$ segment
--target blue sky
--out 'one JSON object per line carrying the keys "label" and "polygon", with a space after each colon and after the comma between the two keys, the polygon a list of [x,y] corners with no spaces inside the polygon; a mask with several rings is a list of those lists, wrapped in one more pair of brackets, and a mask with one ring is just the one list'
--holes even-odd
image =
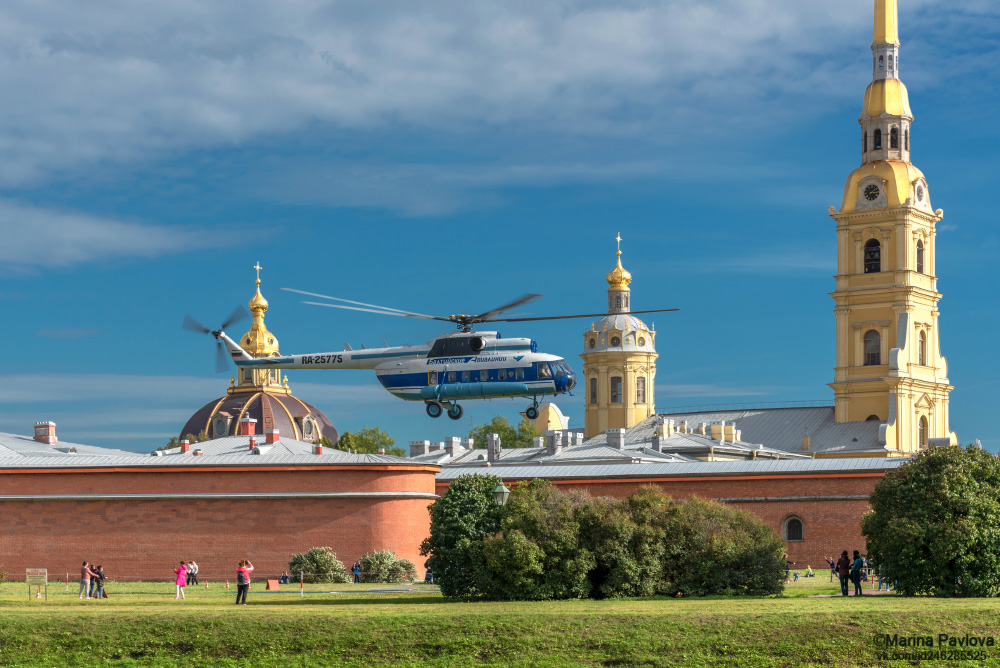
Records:
{"label": "blue sky", "polygon": [[[548,295],[529,308],[538,315],[606,309],[604,275],[614,264],[614,236],[621,231],[624,264],[633,274],[633,308],[682,308],[653,318],[658,334],[657,406],[832,399],[834,228],[826,207],[839,204],[845,177],[859,164],[857,115],[870,74],[871,0],[570,1],[559,3],[413,2],[73,3],[5,2],[0,14],[0,297],[6,358],[0,377],[0,431],[28,434],[35,420],[55,420],[61,439],[145,451],[169,439],[198,407],[223,393],[230,376],[213,374],[212,344],[180,329],[185,312],[215,323],[253,294],[253,263],[260,261],[269,325],[286,353],[427,341],[443,330],[433,324],[304,306],[285,286],[431,313],[480,312],[529,291]],[[937,239],[942,341],[952,383],[951,422],[961,440],[1000,450],[993,414],[1000,391],[1000,361],[990,341],[1000,326],[995,304],[1000,281],[996,179],[1000,6],[984,0],[900,0],[901,71],[915,115],[912,160],[928,177],[933,205],[946,211]],[[386,395],[371,372],[289,372],[293,392],[323,409],[342,431],[367,425],[384,427],[400,442],[457,435],[498,413],[515,420],[525,401],[468,405],[462,423],[426,418],[422,407]],[[578,369],[586,320],[500,326],[504,336],[530,336]],[[582,426],[582,396],[559,401],[574,426]]]}

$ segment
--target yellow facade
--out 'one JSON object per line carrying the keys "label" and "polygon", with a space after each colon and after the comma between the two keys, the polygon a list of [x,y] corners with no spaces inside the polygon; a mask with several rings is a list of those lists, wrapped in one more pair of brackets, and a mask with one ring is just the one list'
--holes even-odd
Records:
{"label": "yellow facade", "polygon": [[614,428],[628,428],[655,414],[655,361],[659,355],[655,352],[655,332],[630,313],[630,292],[631,274],[622,267],[619,248],[617,265],[606,277],[608,285],[608,315],[593,323],[583,337],[584,352],[580,355],[584,362],[583,373],[583,388],[585,395],[585,437],[589,438]]}
{"label": "yellow facade", "polygon": [[837,423],[876,420],[881,424],[879,440],[886,452],[910,453],[931,445],[958,442],[948,423],[948,396],[951,389],[939,338],[937,277],[935,273],[936,227],[944,212],[932,208],[926,177],[910,163],[910,110],[905,87],[899,80],[898,39],[895,0],[875,0],[875,40],[873,44],[873,82],[866,90],[860,122],[862,130],[862,165],[848,176],[839,210],[830,207],[830,215],[837,222],[838,262],[835,291],[836,359],[834,389]]}

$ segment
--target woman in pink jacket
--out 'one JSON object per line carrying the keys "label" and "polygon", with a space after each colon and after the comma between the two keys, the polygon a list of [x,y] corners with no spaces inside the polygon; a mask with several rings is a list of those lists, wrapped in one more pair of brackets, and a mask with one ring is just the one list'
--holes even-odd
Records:
{"label": "woman in pink jacket", "polygon": [[186,584],[186,573],[187,569],[184,561],[181,561],[179,567],[174,570],[176,577],[176,591],[175,600],[185,598],[184,592],[184,588]]}

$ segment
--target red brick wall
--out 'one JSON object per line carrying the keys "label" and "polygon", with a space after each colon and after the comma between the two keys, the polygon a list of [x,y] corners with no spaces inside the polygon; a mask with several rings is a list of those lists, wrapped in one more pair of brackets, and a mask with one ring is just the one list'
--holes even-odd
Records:
{"label": "red brick wall", "polygon": [[[238,559],[249,558],[256,567],[255,578],[276,577],[285,569],[292,554],[317,546],[330,546],[346,566],[369,551],[385,548],[413,561],[422,575],[419,545],[429,530],[428,498],[369,498],[241,499],[13,500],[0,501],[0,511],[5,519],[0,534],[0,561],[13,579],[20,579],[27,567],[49,568],[50,578],[77,578],[83,559],[103,565],[110,578],[172,579],[179,560],[199,562],[199,580],[217,582],[234,579]],[[103,494],[126,493],[157,494],[252,492],[434,492],[434,468],[356,470],[347,467],[338,469],[263,470],[99,470],[87,473],[1,471],[0,494]]]}
{"label": "red brick wall", "polygon": [[[656,485],[674,499],[696,496],[711,499],[754,499],[728,502],[736,507],[754,513],[783,537],[784,521],[793,515],[803,522],[803,541],[786,542],[788,558],[804,573],[806,566],[811,566],[818,575],[830,578],[824,557],[836,558],[843,550],[865,552],[865,541],[860,530],[861,518],[870,509],[866,499],[803,499],[787,500],[780,497],[821,497],[869,495],[883,474],[831,474],[827,475],[801,476],[692,478],[684,479],[674,478],[622,480],[557,480],[553,482],[561,487],[583,490],[594,496],[625,498],[647,485]],[[448,482],[437,482],[437,494],[445,494]]]}

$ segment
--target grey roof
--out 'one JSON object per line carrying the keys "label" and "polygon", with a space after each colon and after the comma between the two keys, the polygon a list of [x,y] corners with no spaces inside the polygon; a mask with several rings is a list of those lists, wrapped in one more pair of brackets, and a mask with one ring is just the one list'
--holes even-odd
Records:
{"label": "grey roof", "polygon": [[[659,419],[673,419],[678,426],[686,419],[690,431],[702,423],[711,424],[722,422],[734,425],[741,433],[741,442],[760,444],[766,449],[808,455],[820,452],[859,452],[886,449],[878,441],[880,423],[875,421],[835,423],[834,407],[791,407],[663,414],[649,418],[627,430],[626,443],[648,442],[652,440]],[[587,444],[606,442],[606,436],[602,434],[588,440]],[[807,434],[810,438],[810,450],[803,450],[803,438]]]}
{"label": "grey roof", "polygon": [[[60,443],[53,446],[35,441],[29,437],[0,433],[0,468],[87,468],[112,466],[117,467],[238,466],[310,465],[315,466],[389,464],[414,464],[410,459],[386,455],[368,454],[353,454],[325,446],[321,455],[313,455],[313,444],[284,437],[274,444],[265,444],[263,436],[258,436],[259,454],[250,453],[248,436],[230,436],[192,444],[190,453],[182,453],[179,447],[165,450],[158,456],[77,444]],[[194,449],[202,449],[203,456],[193,456]],[[70,447],[76,448],[76,454],[65,452]]]}
{"label": "grey roof", "polygon": [[[691,458],[673,454],[656,452],[638,447],[628,448],[621,450],[603,444],[593,445],[585,445],[565,447],[559,452],[550,455],[545,447],[502,449],[499,460],[492,462],[492,466],[541,465],[561,465],[583,462],[598,464],[606,464],[640,462],[690,461]],[[448,467],[475,466],[487,462],[487,451],[483,449],[459,449],[453,456],[443,449],[412,457],[411,461],[435,464]]]}
{"label": "grey roof", "polygon": [[900,457],[884,458],[860,457],[852,458],[710,462],[683,462],[566,466],[533,466],[505,467],[485,466],[444,468],[437,476],[437,480],[452,480],[462,475],[493,475],[506,479],[551,478],[555,479],[578,478],[649,477],[686,477],[730,475],[773,475],[806,473],[869,472],[885,472],[896,468],[908,462],[910,458]]}

